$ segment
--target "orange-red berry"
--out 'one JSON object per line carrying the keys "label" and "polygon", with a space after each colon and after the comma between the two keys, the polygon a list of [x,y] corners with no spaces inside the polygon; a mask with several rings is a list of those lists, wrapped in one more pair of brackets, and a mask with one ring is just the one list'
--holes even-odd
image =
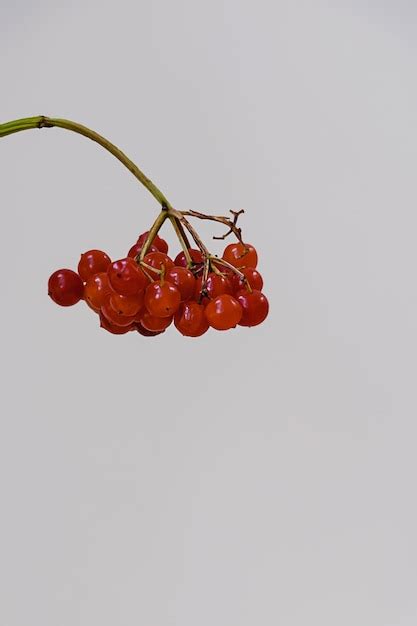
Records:
{"label": "orange-red berry", "polygon": [[134,330],[135,330],[141,335],[147,337],[153,337],[161,334],[165,331],[164,330],[156,331],[151,331],[145,328],[140,322],[136,322],[134,325]]}
{"label": "orange-red berry", "polygon": [[[146,265],[154,269],[159,271],[164,268],[166,272],[170,270],[174,265],[173,260],[164,253],[158,251],[149,253],[145,256],[143,260]],[[149,268],[145,268],[148,272],[153,274],[153,278],[158,279],[159,275],[157,271],[153,272]]]}
{"label": "orange-red berry", "polygon": [[106,300],[102,306],[100,310],[101,314],[105,317],[110,324],[123,327],[130,326],[136,321],[136,316],[134,315],[127,316],[114,309],[110,302],[111,296],[108,296]]}
{"label": "orange-red berry", "polygon": [[251,292],[246,290],[242,290],[235,296],[242,308],[243,313],[239,325],[244,326],[255,326],[263,322],[267,316],[269,311],[269,304],[267,298],[262,292],[255,290]]}
{"label": "orange-red berry", "polygon": [[165,278],[170,282],[176,286],[180,292],[181,296],[181,301],[185,301],[193,297],[195,290],[196,280],[193,274],[190,270],[185,267],[178,266],[174,266],[166,273]]}
{"label": "orange-red berry", "polygon": [[[202,254],[200,250],[191,248],[188,251],[194,266],[200,266],[203,262],[203,258]],[[185,254],[182,250],[175,258],[174,261],[175,266],[187,267],[187,262]]]}
{"label": "orange-red berry", "polygon": [[107,272],[101,272],[89,278],[84,287],[84,297],[87,304],[94,310],[98,312],[105,301],[107,296],[112,293],[112,289],[110,285]]}
{"label": "orange-red berry", "polygon": [[[230,294],[232,293],[232,288],[229,280],[227,277],[214,273],[210,273],[207,278],[203,295],[203,301],[206,302],[208,298],[204,298],[206,295],[209,299],[213,299],[220,295],[227,293]],[[202,289],[202,277],[196,278],[195,295],[195,299],[199,300]]]}
{"label": "orange-red berry", "polygon": [[150,314],[157,317],[170,317],[176,312],[179,307],[181,300],[181,296],[179,290],[171,283],[167,281],[158,281],[150,284],[146,289],[144,302],[147,309]]}
{"label": "orange-red berry", "polygon": [[111,262],[110,258],[104,251],[93,249],[82,254],[78,266],[78,272],[83,281],[86,282],[89,278],[98,273],[106,272]]}
{"label": "orange-red berry", "polygon": [[[127,255],[129,257],[135,259],[140,253],[142,249],[143,245],[138,243],[135,243],[130,249]],[[153,245],[151,245],[148,250],[147,253],[153,252],[157,252],[159,250]]]}
{"label": "orange-red berry", "polygon": [[242,308],[238,301],[229,294],[223,294],[208,303],[205,309],[206,317],[210,325],[217,330],[227,330],[235,327],[240,322],[243,313]]}
{"label": "orange-red berry", "polygon": [[144,300],[144,291],[140,291],[137,295],[131,296],[126,296],[119,294],[115,292],[111,293],[110,297],[109,302],[111,306],[119,315],[132,316],[136,316],[140,310],[143,306]]}
{"label": "orange-red berry", "polygon": [[179,332],[184,336],[195,337],[203,335],[209,329],[209,324],[204,312],[205,306],[194,301],[188,301],[181,304],[174,317],[174,323]]}
{"label": "orange-red berry", "polygon": [[151,314],[145,309],[139,321],[139,324],[148,331],[158,333],[164,331],[172,322],[172,315],[168,317],[158,317]]}
{"label": "orange-red berry", "polygon": [[107,318],[100,312],[99,316],[100,318],[100,327],[113,334],[119,335],[124,334],[134,329],[134,325],[126,326],[124,327],[113,324],[107,320]]}
{"label": "orange-red berry", "polygon": [[240,270],[244,276],[246,281],[238,276],[235,272],[230,277],[232,288],[235,293],[247,287],[247,282],[251,289],[261,291],[263,287],[263,279],[260,273],[254,268],[243,268]]}
{"label": "orange-red berry", "polygon": [[149,281],[134,259],[128,257],[114,262],[109,267],[107,271],[111,287],[118,293],[129,296],[138,294],[142,290],[143,290]]}
{"label": "orange-red berry", "polygon": [[[157,235],[156,235],[151,244],[152,245],[158,250],[163,253],[167,254],[168,250],[168,245],[166,241]],[[148,237],[149,231],[147,231],[143,233],[138,237],[137,243],[142,247]]]}
{"label": "orange-red berry", "polygon": [[256,268],[258,260],[256,249],[250,244],[237,242],[228,245],[223,252],[223,259],[235,267],[239,268],[244,267],[249,267]]}

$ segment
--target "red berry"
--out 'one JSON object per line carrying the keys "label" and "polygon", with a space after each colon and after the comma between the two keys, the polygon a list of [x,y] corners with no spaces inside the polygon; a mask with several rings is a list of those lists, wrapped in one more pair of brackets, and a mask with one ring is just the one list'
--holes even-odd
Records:
{"label": "red berry", "polygon": [[118,293],[120,294],[129,296],[138,294],[147,285],[148,280],[136,262],[132,258],[129,257],[113,262],[109,267],[107,271],[111,287]]}
{"label": "red berry", "polygon": [[113,292],[110,296],[109,302],[111,306],[119,315],[132,316],[136,316],[143,306],[144,298],[144,293],[142,290],[138,295],[132,296],[126,296]]}
{"label": "red berry", "polygon": [[135,329],[134,325],[126,326],[124,327],[115,325],[108,321],[104,315],[100,312],[100,327],[111,333],[116,335],[125,334],[131,330]]}
{"label": "red berry", "polygon": [[215,273],[209,273],[206,285],[206,289],[210,297],[214,298],[225,293],[232,294],[232,289],[231,284],[229,278]]}
{"label": "red berry", "polygon": [[107,298],[100,310],[102,314],[107,320],[111,324],[124,327],[132,325],[132,323],[136,321],[136,316],[134,315],[129,316],[121,314],[112,307],[110,301],[111,296],[107,296]]}
{"label": "red berry", "polygon": [[[243,268],[239,271],[241,271],[245,277],[249,285],[253,290],[257,290],[261,291],[263,287],[263,279],[260,273],[256,269],[252,268]],[[235,293],[243,289],[247,286],[246,282],[239,277],[235,272],[230,277],[232,288]]]}
{"label": "red berry", "polygon": [[83,281],[85,282],[92,276],[98,273],[106,272],[108,267],[111,263],[111,259],[104,251],[92,249],[82,254],[78,266],[78,272]]}
{"label": "red berry", "polygon": [[88,279],[84,287],[84,296],[85,300],[90,307],[97,312],[98,312],[105,301],[107,296],[112,292],[107,273],[98,273]]}
{"label": "red berry", "polygon": [[134,328],[137,332],[143,336],[148,337],[153,337],[163,333],[164,331],[165,330],[159,331],[150,331],[145,328],[139,322],[135,322]]}
{"label": "red berry", "polygon": [[[127,256],[135,259],[140,253],[142,249],[142,244],[135,243],[130,249]],[[152,252],[156,252],[159,250],[153,245],[151,245],[148,250],[148,253]]]}
{"label": "red berry", "polygon": [[179,307],[181,300],[181,296],[179,291],[173,284],[168,281],[150,283],[145,292],[145,305],[150,314],[157,317],[168,317],[173,315]]}
{"label": "red berry", "polygon": [[70,306],[76,304],[79,300],[83,298],[84,287],[83,282],[78,274],[69,269],[61,269],[54,272],[50,277],[48,283],[48,294],[55,303],[62,306]]}
{"label": "red berry", "polygon": [[[189,252],[194,265],[199,265],[203,263],[203,257],[201,251],[197,249],[189,249]],[[184,253],[182,250],[176,257],[174,261],[175,266],[187,267],[187,261]]]}
{"label": "red berry", "polygon": [[[156,249],[163,253],[167,254],[168,250],[168,245],[166,241],[157,235],[156,235],[152,242],[151,243]],[[146,231],[140,235],[137,241],[138,244],[142,247],[148,237],[149,231]]]}
{"label": "red berry", "polygon": [[[164,266],[166,272],[170,270],[174,265],[173,261],[165,254],[161,252],[152,252],[144,256],[143,260],[145,264],[157,270],[161,270]],[[154,278],[158,277],[158,273],[154,272]],[[144,269],[148,271],[148,267]]]}
{"label": "red berry", "polygon": [[170,282],[176,286],[180,292],[181,296],[181,301],[187,300],[193,297],[194,295],[196,280],[192,272],[188,269],[184,267],[179,266],[175,266],[166,273],[165,278]]}
{"label": "red berry", "polygon": [[139,323],[142,327],[149,331],[154,332],[161,332],[165,330],[172,322],[172,316],[162,318],[152,315],[147,311],[145,310],[140,318]]}
{"label": "red berry", "polygon": [[222,294],[210,302],[205,309],[205,314],[210,326],[218,330],[227,330],[236,326],[240,321],[242,317],[242,308],[238,301],[229,294]]}
{"label": "red berry", "polygon": [[228,245],[223,252],[223,259],[232,265],[239,268],[242,267],[247,267],[256,268],[258,259],[256,249],[250,244],[237,242]]}
{"label": "red berry", "polygon": [[[232,290],[230,282],[227,278],[220,275],[211,272],[208,276],[205,287],[205,291],[207,296],[211,299],[213,299],[220,295],[226,293],[231,294]],[[200,296],[202,286],[202,276],[196,279],[195,296],[197,300]]]}
{"label": "red berry", "polygon": [[239,324],[242,326],[255,326],[263,322],[267,316],[269,311],[269,304],[265,295],[259,291],[255,290],[251,291],[243,290],[238,293],[236,297],[243,310],[243,314]]}
{"label": "red berry", "polygon": [[175,315],[174,320],[175,326],[182,335],[192,337],[197,337],[203,335],[210,327],[204,312],[204,306],[193,301],[183,302]]}

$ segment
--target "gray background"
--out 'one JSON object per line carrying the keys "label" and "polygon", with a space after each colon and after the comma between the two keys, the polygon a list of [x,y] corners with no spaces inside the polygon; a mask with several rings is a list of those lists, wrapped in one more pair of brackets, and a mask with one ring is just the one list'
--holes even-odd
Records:
{"label": "gray background", "polygon": [[113,337],[101,331],[88,307],[58,308],[45,295],[48,275],[58,267],[76,267],[80,252],[96,246],[119,258],[156,216],[157,204],[113,158],[83,138],[56,129],[23,133],[0,141],[0,182],[2,274],[1,339],[2,380],[0,442],[0,626],[171,626],[409,626],[417,623],[416,458],[416,160],[417,154],[416,13],[415,2],[309,1],[184,0],[151,2],[75,0],[70,4],[1,1],[1,121],[40,113],[77,119],[103,133],[125,150],[162,187],[176,207],[218,212],[245,207],[244,233],[258,248],[272,310],[267,323],[257,329],[208,334],[199,340],[186,340],[171,330],[153,342],[133,336]]}

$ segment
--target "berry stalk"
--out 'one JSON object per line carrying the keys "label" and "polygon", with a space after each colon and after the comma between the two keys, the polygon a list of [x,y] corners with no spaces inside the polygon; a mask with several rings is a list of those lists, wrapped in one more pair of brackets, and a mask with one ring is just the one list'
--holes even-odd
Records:
{"label": "berry stalk", "polygon": [[183,250],[187,265],[189,269],[192,267],[193,263],[189,250],[191,247],[186,234],[184,230],[180,221],[173,215],[169,215],[169,218],[182,248]]}

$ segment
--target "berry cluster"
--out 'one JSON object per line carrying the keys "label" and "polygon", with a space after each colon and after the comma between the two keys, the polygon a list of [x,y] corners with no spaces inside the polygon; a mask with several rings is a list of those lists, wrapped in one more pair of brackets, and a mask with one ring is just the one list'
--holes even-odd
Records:
{"label": "berry cluster", "polygon": [[54,302],[62,306],[71,306],[83,299],[89,307],[99,315],[101,327],[113,334],[123,334],[134,330],[145,336],[161,335],[172,323],[183,336],[197,337],[203,335],[211,327],[217,330],[227,330],[238,326],[255,326],[264,321],[268,314],[268,300],[262,292],[263,280],[257,269],[257,253],[254,247],[241,241],[227,245],[221,258],[206,255],[203,250],[186,247],[172,260],[168,254],[168,243],[152,231],[141,234],[125,258],[113,262],[105,252],[98,250],[91,250],[81,255],[77,272],[67,269],[58,270],[49,277],[48,293]]}
{"label": "berry cluster", "polygon": [[[113,334],[123,334],[134,330],[145,336],[154,336],[163,332],[173,322],[180,333],[186,336],[196,337],[204,334],[211,327],[217,330],[227,330],[238,326],[257,326],[268,316],[269,302],[262,292],[263,280],[257,269],[257,252],[253,246],[243,242],[241,230],[236,224],[243,211],[230,211],[232,216],[207,215],[196,210],[176,210],[162,192],[127,155],[103,136],[85,126],[71,120],[41,115],[0,124],[0,138],[25,130],[56,127],[77,133],[95,142],[114,156],[150,193],[160,205],[161,210],[150,230],[142,234],[123,259],[112,262],[106,253],[99,250],[90,250],[82,255],[78,267],[78,273],[68,269],[57,270],[49,279],[48,294],[60,306],[71,306],[82,299],[99,315],[101,326]],[[223,240],[232,233],[238,241],[225,247],[222,258],[212,255],[189,220],[189,217],[213,221],[227,227],[227,233],[212,238]],[[171,223],[182,249],[173,261],[168,255],[168,245],[158,234],[165,220]],[[191,247],[189,236],[196,246]]]}

